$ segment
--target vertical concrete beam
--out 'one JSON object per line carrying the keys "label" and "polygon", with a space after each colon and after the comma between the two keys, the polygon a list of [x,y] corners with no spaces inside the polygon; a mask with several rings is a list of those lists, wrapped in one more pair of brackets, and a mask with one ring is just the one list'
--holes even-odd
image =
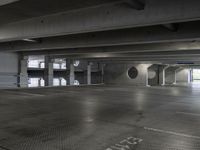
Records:
{"label": "vertical concrete beam", "polygon": [[150,87],[149,82],[149,67],[147,68],[146,77],[146,86],[149,87]]}
{"label": "vertical concrete beam", "polygon": [[176,85],[177,83],[177,70],[179,70],[179,68],[175,70],[174,83],[172,84]]}
{"label": "vertical concrete beam", "polygon": [[166,71],[169,67],[169,65],[168,65],[164,67],[163,70],[163,75],[162,73],[163,77],[163,81],[162,86],[165,86],[166,84]]}
{"label": "vertical concrete beam", "polygon": [[193,68],[191,68],[191,82],[193,82]]}
{"label": "vertical concrete beam", "polygon": [[162,73],[163,77],[163,81],[162,85],[163,87],[166,83],[165,77],[166,78],[165,70],[163,68],[163,75]]}
{"label": "vertical concrete beam", "polygon": [[45,86],[53,86],[53,80],[54,76],[53,71],[53,61],[49,56],[45,56],[45,69],[44,74]]}
{"label": "vertical concrete beam", "polygon": [[59,86],[62,86],[62,78],[59,78]]}
{"label": "vertical concrete beam", "polygon": [[40,78],[38,81],[38,86],[41,87],[42,86],[41,83],[42,79]]}
{"label": "vertical concrete beam", "polygon": [[70,72],[69,81],[70,85],[74,85],[75,75],[75,69],[74,64],[74,60],[70,60]]}
{"label": "vertical concrete beam", "polygon": [[92,63],[90,61],[87,66],[87,84],[90,85],[91,85],[91,71]]}
{"label": "vertical concrete beam", "polygon": [[105,64],[101,64],[101,83],[104,83],[104,79],[105,69],[104,71]]}
{"label": "vertical concrete beam", "polygon": [[19,66],[20,64],[19,71],[19,77],[18,86],[21,87],[28,87],[28,71],[27,73],[28,69],[28,56],[22,56],[19,61],[20,61]]}
{"label": "vertical concrete beam", "polygon": [[192,69],[190,67],[188,70],[188,83],[191,83],[192,81],[191,72],[192,74]]}
{"label": "vertical concrete beam", "polygon": [[38,67],[41,68],[42,68],[42,62],[40,62]]}
{"label": "vertical concrete beam", "polygon": [[69,74],[70,65],[70,61],[66,58],[66,74],[65,78],[66,82],[66,85],[70,85],[70,79],[69,81],[70,76],[69,78],[70,74],[69,76],[70,72]]}

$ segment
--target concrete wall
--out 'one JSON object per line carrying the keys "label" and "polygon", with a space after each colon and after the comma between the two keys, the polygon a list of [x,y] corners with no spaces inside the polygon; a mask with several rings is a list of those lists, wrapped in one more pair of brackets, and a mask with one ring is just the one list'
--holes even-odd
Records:
{"label": "concrete wall", "polygon": [[[163,81],[163,68],[167,66],[163,65],[159,65],[145,64],[128,64],[124,63],[119,64],[117,63],[114,63],[110,64],[106,64],[105,69],[105,73],[104,80],[106,84],[118,84],[123,85],[121,84],[130,85],[146,85],[146,81],[147,67],[148,69],[148,76],[149,74],[148,84],[152,86],[161,85],[162,85]],[[173,84],[175,81],[175,70],[178,68],[176,67],[171,67],[167,69],[166,68],[165,77],[166,84]],[[188,81],[188,69],[184,69],[177,72],[177,83],[187,83]],[[138,75],[135,79],[131,79],[128,75],[128,69],[134,66],[138,71]]]}
{"label": "concrete wall", "polygon": [[8,53],[0,52],[0,88],[18,87],[17,86],[18,76],[18,55],[15,53]]}
{"label": "concrete wall", "polygon": [[148,70],[148,85],[153,86],[159,85],[159,65],[153,65],[149,67]]}
{"label": "concrete wall", "polygon": [[[175,70],[178,68],[176,67],[171,67],[167,69],[165,74],[165,78],[166,84],[173,84],[175,81]],[[183,69],[178,71],[177,72],[177,83],[188,83],[188,69]],[[160,65],[159,68],[159,85],[162,85],[163,77],[163,69],[165,66]]]}
{"label": "concrete wall", "polygon": [[[87,84],[87,72],[76,72],[75,75],[75,80],[78,80],[80,84]],[[92,72],[91,75],[91,84],[100,84],[101,83],[102,75],[101,77],[101,72]]]}
{"label": "concrete wall", "polygon": [[178,68],[168,68],[166,71],[166,77],[165,81],[166,79],[166,84],[173,84],[175,81],[175,70]]}
{"label": "concrete wall", "polygon": [[[132,85],[146,85],[146,78],[147,68],[152,65],[150,64],[120,64],[115,63],[111,64],[106,64],[105,67],[105,73],[104,82],[107,84],[118,84],[123,85],[121,84]],[[132,67],[135,67],[138,71],[138,76],[134,79],[129,78],[128,73],[128,69]]]}
{"label": "concrete wall", "polygon": [[188,74],[189,70],[188,69],[184,69],[177,72],[177,83],[188,83]]}

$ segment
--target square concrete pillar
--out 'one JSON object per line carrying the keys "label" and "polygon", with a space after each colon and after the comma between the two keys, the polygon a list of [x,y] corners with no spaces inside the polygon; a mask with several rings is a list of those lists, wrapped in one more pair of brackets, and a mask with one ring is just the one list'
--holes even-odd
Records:
{"label": "square concrete pillar", "polygon": [[19,69],[19,75],[18,86],[21,87],[28,87],[28,56],[25,56],[20,58]]}
{"label": "square concrete pillar", "polygon": [[69,78],[70,74],[70,62],[66,57],[66,74],[65,78],[66,82],[66,85],[70,85],[70,76]]}
{"label": "square concrete pillar", "polygon": [[166,78],[165,69],[163,69],[163,75],[162,73],[163,77],[162,79],[163,79],[162,85],[163,87],[166,83],[166,79],[165,81]]}
{"label": "square concrete pillar", "polygon": [[166,70],[171,66],[168,65],[164,67],[163,70],[163,74],[162,72],[163,77],[162,79],[163,83],[162,81],[162,86],[165,86],[166,84]]}
{"label": "square concrete pillar", "polygon": [[87,84],[90,85],[91,85],[91,71],[92,63],[90,61],[87,66]]}
{"label": "square concrete pillar", "polygon": [[150,87],[149,82],[149,67],[147,68],[146,77],[146,86],[149,87]]}
{"label": "square concrete pillar", "polygon": [[45,56],[45,65],[44,74],[45,86],[53,86],[53,80],[54,76],[53,71],[53,61],[49,56]]}
{"label": "square concrete pillar", "polygon": [[104,79],[105,69],[104,71],[105,64],[101,64],[101,83],[104,83]]}
{"label": "square concrete pillar", "polygon": [[192,83],[192,69],[190,67],[188,70],[188,83]]}
{"label": "square concrete pillar", "polygon": [[176,85],[177,83],[177,70],[175,70],[174,79],[174,83],[172,84]]}
{"label": "square concrete pillar", "polygon": [[62,78],[59,78],[59,86],[62,86]]}
{"label": "square concrete pillar", "polygon": [[41,83],[42,79],[40,78],[38,81],[38,86],[41,87],[42,86]]}
{"label": "square concrete pillar", "polygon": [[70,85],[74,85],[75,76],[75,72],[74,61],[72,60],[70,60],[70,70],[69,81]]}

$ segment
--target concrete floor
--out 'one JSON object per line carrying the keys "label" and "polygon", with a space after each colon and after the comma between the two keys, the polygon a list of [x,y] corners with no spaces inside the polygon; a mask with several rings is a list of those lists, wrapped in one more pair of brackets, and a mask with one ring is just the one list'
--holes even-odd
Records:
{"label": "concrete floor", "polygon": [[0,150],[137,150],[200,150],[200,88],[196,87],[154,87],[150,88],[142,87],[120,86],[92,86],[88,87],[66,87],[39,89],[5,90],[0,90]]}

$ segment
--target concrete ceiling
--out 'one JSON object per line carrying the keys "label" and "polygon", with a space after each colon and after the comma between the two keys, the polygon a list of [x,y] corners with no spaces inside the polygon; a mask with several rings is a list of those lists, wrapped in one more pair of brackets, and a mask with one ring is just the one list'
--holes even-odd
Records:
{"label": "concrete ceiling", "polygon": [[66,12],[74,10],[97,6],[105,4],[114,3],[122,1],[123,0],[3,0],[0,4],[0,24],[4,24],[22,20],[29,19],[35,17],[43,16],[61,12]]}
{"label": "concrete ceiling", "polygon": [[0,6],[0,50],[5,51],[16,51],[26,55],[50,55],[53,57],[59,57],[64,58],[68,57],[75,58],[93,59],[105,61],[114,60],[122,61],[126,60],[145,61],[171,61],[175,62],[182,61],[190,61],[195,62],[200,61],[200,1],[194,0],[190,1],[186,0],[174,0],[172,1],[160,0],[84,0],[20,0],[13,3],[7,4]]}
{"label": "concrete ceiling", "polygon": [[[86,0],[87,4],[94,5],[97,7],[89,7],[84,6],[84,3],[77,3],[80,1],[75,0],[74,4],[82,6],[86,9],[76,9],[76,11],[68,11],[71,9],[64,11],[58,10],[59,13],[52,13],[48,15],[45,15],[46,13],[38,11],[30,11],[32,14],[39,13],[37,18],[32,15],[27,15],[28,20],[19,21],[12,23],[0,26],[0,42],[2,42],[18,40],[34,38],[40,38],[54,36],[60,36],[72,34],[93,32],[113,30],[120,29],[141,27],[153,25],[158,25],[162,24],[171,30],[176,30],[176,27],[171,25],[171,24],[179,22],[185,22],[189,21],[200,20],[200,1],[192,0],[194,1],[182,0],[183,1],[177,0],[170,1],[162,0],[149,0],[145,2],[144,7],[138,5],[137,2],[140,0],[123,0],[107,1]],[[24,9],[28,9],[27,11],[23,11],[25,15],[29,14],[29,9],[33,9],[35,5],[39,7],[44,6],[44,4],[40,4],[40,2],[29,6],[21,5],[17,6]],[[8,5],[7,7],[11,6],[10,11],[12,12],[11,18],[16,19],[24,15],[18,15],[14,18],[12,15],[19,11],[14,12],[16,6],[11,7],[12,5],[16,5],[22,3],[20,1],[13,4]],[[3,18],[8,19],[9,13],[10,12],[1,12],[4,14]],[[133,2],[133,4],[128,3],[129,8],[122,2],[129,1]],[[70,2],[68,6],[72,6]],[[49,10],[57,10],[53,8]],[[8,16],[5,17],[6,13]],[[116,1],[118,2],[116,5]],[[63,3],[63,5],[67,2]],[[142,9],[138,9],[141,7]],[[42,7],[45,10],[46,9]]]}

